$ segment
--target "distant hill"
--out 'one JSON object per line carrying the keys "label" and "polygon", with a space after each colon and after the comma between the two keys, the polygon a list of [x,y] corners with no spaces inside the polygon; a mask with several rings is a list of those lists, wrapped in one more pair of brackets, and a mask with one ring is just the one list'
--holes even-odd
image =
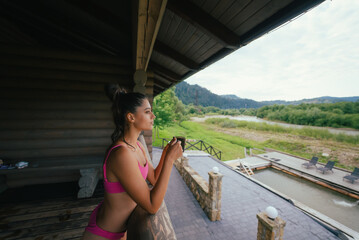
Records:
{"label": "distant hill", "polygon": [[324,96],[322,97],[315,98],[309,99],[304,99],[296,101],[285,101],[281,100],[269,101],[264,101],[260,102],[263,103],[266,105],[282,104],[285,105],[298,105],[302,103],[327,103],[346,102],[355,102],[359,100],[359,96],[347,97],[336,97]]}
{"label": "distant hill", "polygon": [[285,105],[298,105],[302,103],[332,103],[346,101],[354,102],[359,100],[359,96],[347,97],[340,97],[342,98],[326,96],[316,98],[308,99],[304,99],[297,101],[287,101],[281,100],[267,101],[263,101],[259,102],[251,99],[241,98],[233,94],[218,95],[211,92],[207,89],[196,84],[195,85],[191,85],[184,81],[176,85],[175,93],[178,98],[185,104],[189,104],[191,103],[201,105],[206,107],[209,106],[214,106],[222,109],[241,108],[259,108],[266,105],[282,104]]}
{"label": "distant hill", "polygon": [[186,105],[191,103],[201,105],[205,107],[210,106],[214,106],[222,109],[239,108],[258,108],[264,105],[254,100],[246,99],[242,99],[234,95],[228,95],[222,96],[215,94],[211,92],[207,89],[200,86],[196,84],[192,86],[184,81],[176,85],[175,93],[178,98]]}

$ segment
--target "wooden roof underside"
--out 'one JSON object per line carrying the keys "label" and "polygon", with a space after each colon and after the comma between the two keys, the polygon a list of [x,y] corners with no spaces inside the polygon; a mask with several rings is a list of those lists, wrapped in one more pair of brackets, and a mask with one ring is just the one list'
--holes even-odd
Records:
{"label": "wooden roof underside", "polygon": [[[325,0],[168,0],[150,56],[148,67],[154,74],[154,96],[162,92],[257,38],[324,1]],[[104,0],[100,1],[90,0],[39,0],[33,1],[21,0],[0,0],[0,40],[1,44],[40,46],[66,50],[126,57],[132,62],[134,57],[133,50],[133,32],[138,31],[133,23],[133,0]]]}

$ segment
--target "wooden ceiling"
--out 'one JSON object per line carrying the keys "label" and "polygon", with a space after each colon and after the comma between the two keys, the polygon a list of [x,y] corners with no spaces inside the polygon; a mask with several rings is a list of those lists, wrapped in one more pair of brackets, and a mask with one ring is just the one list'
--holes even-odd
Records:
{"label": "wooden ceiling", "polygon": [[[153,71],[155,79],[154,86],[154,96],[178,83],[266,33],[319,4],[325,0],[170,0],[161,1],[165,11],[158,22],[158,34],[154,34],[152,46],[146,48],[148,52],[147,69]],[[0,0],[0,40],[1,44],[40,46],[59,49],[124,57],[128,58],[133,64],[133,70],[136,70],[135,54],[133,48],[137,31],[143,25],[137,25],[133,23],[140,20],[133,16],[142,0],[39,0]],[[145,1],[151,5],[155,0]]]}

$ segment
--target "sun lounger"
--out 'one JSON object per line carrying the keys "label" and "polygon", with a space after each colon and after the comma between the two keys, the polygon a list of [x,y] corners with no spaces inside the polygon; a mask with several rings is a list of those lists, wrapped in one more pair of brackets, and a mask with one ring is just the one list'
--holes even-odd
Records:
{"label": "sun lounger", "polygon": [[304,163],[301,165],[307,168],[310,168],[311,166],[315,166],[315,168],[318,161],[318,157],[312,157],[312,158],[309,162],[305,163]]}
{"label": "sun lounger", "polygon": [[359,168],[356,167],[353,172],[349,175],[343,177],[343,180],[346,179],[350,181],[352,182],[350,183],[354,183],[354,181],[359,179]]}
{"label": "sun lounger", "polygon": [[335,163],[334,161],[328,161],[328,163],[323,167],[317,167],[317,171],[322,171],[323,174],[327,172],[328,171],[332,171],[333,173],[332,168],[334,167]]}

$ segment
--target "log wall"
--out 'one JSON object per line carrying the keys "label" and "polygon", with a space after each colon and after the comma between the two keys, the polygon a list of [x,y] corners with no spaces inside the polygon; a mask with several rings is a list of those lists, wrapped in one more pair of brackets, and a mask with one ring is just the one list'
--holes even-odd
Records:
{"label": "log wall", "polygon": [[[111,103],[105,94],[104,87],[106,83],[116,83],[129,89],[133,88],[131,59],[126,58],[70,52],[50,49],[0,45],[0,158],[7,163],[15,163],[19,161],[27,161],[33,166],[56,165],[65,165],[74,163],[102,162],[106,148],[111,143],[110,139],[114,126],[110,109]],[[66,170],[65,171],[29,173],[20,177],[15,174],[8,176],[7,183],[9,187],[13,187],[41,183],[71,181],[77,180],[79,176],[79,171]],[[152,101],[153,91],[153,80],[149,79],[146,93]],[[152,133],[145,133],[146,141],[149,145],[149,151],[152,152]]]}

